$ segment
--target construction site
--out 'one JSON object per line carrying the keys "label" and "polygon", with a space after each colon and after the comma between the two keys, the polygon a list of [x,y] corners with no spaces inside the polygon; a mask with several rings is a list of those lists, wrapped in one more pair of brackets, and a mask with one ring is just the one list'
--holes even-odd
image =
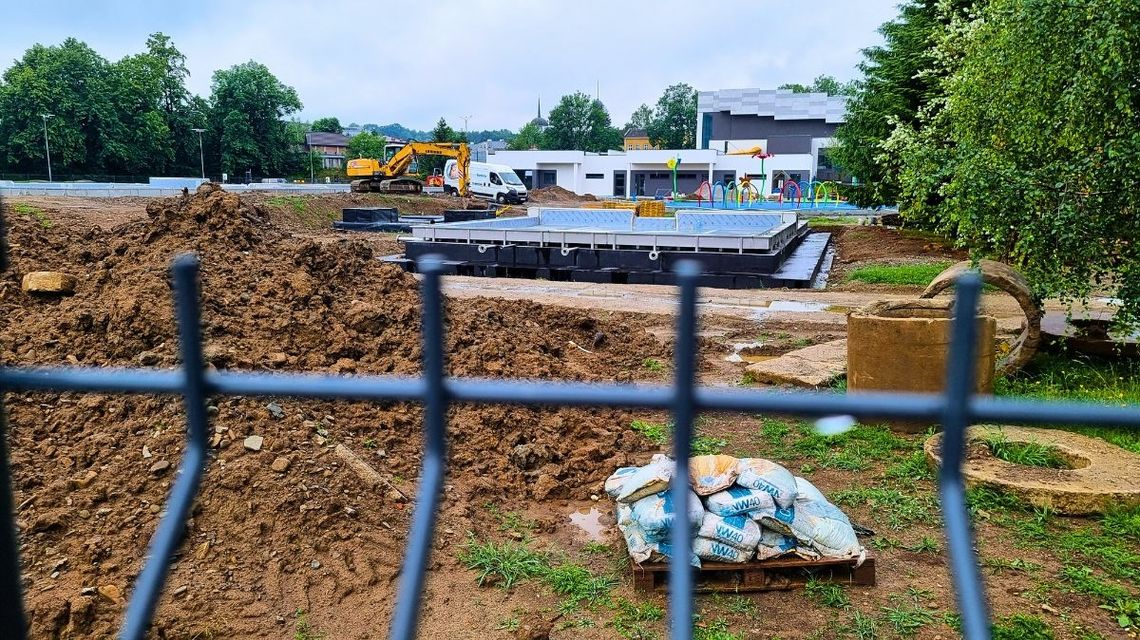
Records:
{"label": "construction site", "polygon": [[[457,196],[356,193],[313,195],[237,194],[208,184],[171,198],[11,196],[2,203],[10,265],[0,281],[0,359],[5,365],[175,368],[179,363],[169,270],[175,255],[195,251],[201,262],[204,356],[210,370],[417,375],[421,369],[421,302],[415,266],[393,260],[449,224],[416,226],[413,233],[351,233],[332,229],[346,208],[396,208],[402,216],[434,216],[473,205]],[[384,638],[393,610],[423,455],[420,405],[225,396],[209,402],[211,458],[154,620],[153,636],[164,638]],[[450,410],[448,472],[424,591],[419,638],[664,638],[665,596],[632,558],[606,478],[671,450],[669,416],[663,411],[458,405]],[[696,597],[697,634],[703,638],[955,637],[957,620],[933,472],[939,448],[927,442],[929,425],[865,425],[825,438],[807,422],[770,415],[709,413],[698,416],[693,454],[772,459],[813,484],[849,517],[871,570],[839,582],[799,574],[755,592],[735,586]],[[10,391],[6,400],[26,610],[32,638],[109,637],[116,631],[167,496],[186,438],[182,405],[163,397]],[[909,346],[855,337],[854,317],[873,304],[915,317],[946,317],[945,295],[916,304],[927,285],[861,277],[885,267],[939,271],[967,257],[934,236],[848,219],[793,219],[790,238],[825,234],[832,251],[827,271],[810,287],[740,287],[708,281],[699,292],[699,382],[719,387],[854,389],[856,357],[867,371],[907,360]],[[451,376],[664,384],[672,378],[676,291],[667,281],[477,273],[456,266],[444,277],[447,373]],[[995,618],[1003,621],[1029,610],[1053,620],[1061,638],[1121,637],[1092,590],[1071,587],[1092,581],[1123,594],[1135,591],[1135,541],[1092,514],[1106,510],[1097,495],[1064,500],[1010,490],[1085,517],[1045,516],[994,489],[973,502],[976,540]],[[991,345],[980,380],[991,389],[1036,320],[1021,301],[997,287],[982,296]],[[594,198],[552,188],[531,191],[528,206],[581,212]],[[1138,455],[1114,446],[1096,458],[1128,477]],[[1019,466],[1015,475],[1055,484],[1076,471]],[[490,224],[527,221],[526,206],[506,206]],[[1113,494],[1118,502],[1135,504],[1135,482]],[[26,275],[59,273],[53,284],[37,287]],[[970,458],[992,462],[996,455],[980,444]],[[998,391],[1020,393],[1032,379],[1028,383],[998,383]],[[1083,311],[1103,314],[1107,302],[1092,300]],[[1047,316],[1065,311],[1051,300],[1039,310]],[[916,383],[937,373],[907,370]]]}

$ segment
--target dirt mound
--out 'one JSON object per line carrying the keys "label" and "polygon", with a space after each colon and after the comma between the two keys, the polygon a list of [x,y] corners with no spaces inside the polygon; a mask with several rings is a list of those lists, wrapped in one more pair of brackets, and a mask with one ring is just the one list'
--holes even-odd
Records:
{"label": "dirt mound", "polygon": [[[415,375],[420,368],[419,297],[415,277],[377,261],[368,245],[352,240],[316,244],[275,227],[264,207],[208,184],[192,195],[150,203],[146,219],[104,231],[78,224],[45,228],[29,218],[9,217],[12,267],[0,281],[0,357],[5,363],[176,366],[178,359],[169,280],[169,261],[180,252],[198,251],[202,262],[203,330],[209,367]],[[369,488],[332,450],[343,443],[406,495],[414,495],[421,453],[419,406],[225,397],[211,404],[214,454],[156,621],[163,637],[282,637],[286,617],[296,610],[333,610],[345,628],[382,629],[389,613],[411,509],[401,494]],[[168,398],[63,394],[9,394],[12,456],[33,637],[95,637],[111,634],[123,610],[109,585],[128,595],[169,489],[184,437],[181,406]],[[509,506],[537,499],[586,497],[609,472],[646,451],[650,445],[627,428],[629,416],[619,411],[462,406],[451,410],[450,474],[438,548],[458,543],[485,501]],[[526,303],[485,300],[448,305],[448,370],[455,375],[630,381],[646,357],[668,359],[669,354],[650,334],[629,328],[620,314],[593,314]],[[79,276],[76,294],[65,298],[32,298],[18,289],[23,273],[48,268]],[[260,452],[242,447],[249,434],[265,439]],[[436,562],[451,562],[452,553],[437,553]]]}
{"label": "dirt mound", "polygon": [[580,195],[559,186],[550,186],[536,189],[529,192],[529,200],[538,203],[543,203],[573,201],[581,202],[590,201],[597,201],[596,197],[592,195]]}

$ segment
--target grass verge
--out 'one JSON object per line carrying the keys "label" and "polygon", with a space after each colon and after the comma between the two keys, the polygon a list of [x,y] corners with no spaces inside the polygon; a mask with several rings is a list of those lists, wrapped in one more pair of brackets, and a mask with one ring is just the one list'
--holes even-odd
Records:
{"label": "grass verge", "polygon": [[938,262],[897,264],[870,264],[858,267],[848,272],[845,280],[863,282],[869,284],[881,284],[915,286],[926,286],[938,275],[951,265],[947,260]]}

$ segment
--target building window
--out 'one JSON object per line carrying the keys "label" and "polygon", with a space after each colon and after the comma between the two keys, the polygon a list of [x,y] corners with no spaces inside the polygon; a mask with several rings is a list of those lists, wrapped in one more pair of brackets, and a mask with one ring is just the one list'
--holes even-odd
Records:
{"label": "building window", "polygon": [[649,176],[650,179],[667,179],[671,178],[671,173],[650,173]]}
{"label": "building window", "polygon": [[586,179],[604,179],[605,177],[603,173],[586,173],[585,176]]}
{"label": "building window", "polygon": [[817,167],[821,169],[832,169],[836,168],[829,156],[828,149],[826,148],[821,148],[818,150],[817,163]]}
{"label": "building window", "polygon": [[696,179],[697,175],[694,173],[677,173],[677,180],[689,180]]}

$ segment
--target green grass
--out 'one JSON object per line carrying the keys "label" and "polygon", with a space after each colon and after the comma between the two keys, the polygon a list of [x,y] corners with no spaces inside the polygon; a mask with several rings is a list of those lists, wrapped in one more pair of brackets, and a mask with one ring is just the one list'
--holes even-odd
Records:
{"label": "green grass", "polygon": [[[1140,360],[1110,360],[1085,356],[1068,357],[1054,354],[1038,354],[1028,366],[1015,375],[995,380],[995,395],[1025,397],[1039,399],[1080,401],[1120,406],[1140,404]],[[1140,453],[1140,431],[1105,427],[1077,426],[1064,429],[1100,438],[1135,453]]]}
{"label": "green grass", "polygon": [[646,640],[657,637],[655,633],[650,630],[651,623],[661,620],[664,615],[664,610],[659,606],[651,602],[637,603],[622,598],[617,601],[616,608],[617,612],[610,623],[621,637],[631,640]]}
{"label": "green grass", "polygon": [[659,445],[664,445],[668,440],[670,429],[669,424],[659,423],[655,423],[639,420],[633,420],[630,425],[631,429],[643,436],[652,442]]}
{"label": "green grass", "polygon": [[[668,442],[672,429],[672,425],[667,423],[656,423],[640,420],[633,420],[630,425],[631,429],[640,434],[655,444],[661,446]],[[702,435],[695,435],[691,442],[692,455],[712,455],[719,454],[728,444],[726,440]]]}
{"label": "green grass", "polygon": [[323,640],[325,635],[312,629],[311,625],[308,620],[306,612],[301,609],[297,609],[295,613],[295,627],[293,636],[294,640]]}
{"label": "green grass", "polygon": [[1031,574],[1039,572],[1042,568],[1040,564],[1019,558],[1008,559],[992,557],[982,559],[982,565],[991,570],[991,573],[996,575],[1005,571],[1012,571]]}
{"label": "green grass", "polygon": [[297,214],[304,214],[306,210],[306,203],[305,199],[299,196],[291,195],[279,195],[268,198],[267,204],[274,206],[290,206]]}
{"label": "green grass", "polygon": [[896,460],[901,452],[911,455],[921,443],[909,441],[896,435],[884,426],[857,425],[848,431],[833,435],[819,434],[811,423],[801,421],[789,422],[766,418],[762,419],[758,439],[764,443],[764,456],[785,462],[795,459],[807,458],[820,468],[864,471],[877,462],[887,462]]}
{"label": "green grass", "polygon": [[1108,612],[1115,620],[1120,628],[1126,631],[1133,632],[1140,631],[1140,600],[1129,597],[1127,598],[1118,598],[1108,603],[1099,606]]}
{"label": "green grass", "polygon": [[694,625],[692,636],[693,640],[743,640],[743,636],[734,633],[730,631],[727,621],[719,618],[707,624],[701,621]]}
{"label": "green grass", "polygon": [[712,455],[719,454],[728,445],[726,440],[699,435],[694,437],[691,444],[692,450],[692,455],[696,456],[703,455]]}
{"label": "green grass", "polygon": [[805,593],[813,600],[825,606],[834,608],[847,609],[852,605],[849,596],[841,584],[820,581],[812,577],[805,585]]}
{"label": "green grass", "polygon": [[548,558],[530,549],[524,545],[512,542],[495,543],[494,541],[480,542],[471,537],[462,547],[459,553],[459,559],[467,568],[478,573],[477,581],[480,586],[489,583],[497,584],[504,589],[509,589],[524,580],[540,576],[546,573],[550,567]]}
{"label": "green grass", "polygon": [[617,584],[617,580],[611,576],[597,575],[582,565],[570,563],[548,569],[542,576],[543,581],[555,594],[563,597],[558,609],[565,614],[576,610],[583,604],[592,607],[610,603],[610,593]]}
{"label": "green grass", "polygon": [[856,610],[852,614],[850,621],[845,625],[837,629],[842,637],[849,637],[855,640],[876,640],[878,637],[878,623],[874,616],[866,614]]}
{"label": "green grass", "polygon": [[664,363],[654,358],[645,358],[642,363],[642,366],[647,370],[653,373],[659,373],[664,372],[666,368]]}
{"label": "green grass", "polygon": [[950,266],[950,262],[941,261],[928,263],[890,264],[871,264],[853,269],[846,276],[846,281],[857,281],[872,284],[906,285],[913,286],[926,286],[937,276]]}
{"label": "green grass", "polygon": [[880,487],[857,487],[834,492],[830,497],[835,504],[841,506],[865,505],[870,508],[876,519],[896,530],[902,530],[915,523],[933,524],[936,520],[934,513],[937,504],[932,494],[912,495],[899,490]]}
{"label": "green grass", "polygon": [[12,211],[17,214],[26,216],[33,219],[40,224],[40,226],[46,229],[52,227],[52,223],[43,210],[33,205],[18,202],[11,205]]}
{"label": "green grass", "polygon": [[993,640],[1055,640],[1055,635],[1051,628],[1040,618],[1036,616],[1021,614],[1015,614],[1000,620],[993,625],[992,634]]}
{"label": "green grass", "polygon": [[897,596],[892,596],[893,606],[882,608],[883,621],[888,624],[897,636],[904,638],[915,637],[922,628],[934,621],[934,611],[925,607],[920,603],[918,598],[911,595],[908,599]]}
{"label": "green grass", "polygon": [[1059,469],[1068,469],[1072,467],[1056,448],[1037,442],[1010,442],[1005,433],[999,430],[987,431],[982,440],[992,455],[1001,460],[1014,464]]}
{"label": "green grass", "polygon": [[913,452],[887,467],[884,474],[887,479],[910,480],[932,480],[934,476],[933,472],[930,468],[924,452],[920,450]]}

